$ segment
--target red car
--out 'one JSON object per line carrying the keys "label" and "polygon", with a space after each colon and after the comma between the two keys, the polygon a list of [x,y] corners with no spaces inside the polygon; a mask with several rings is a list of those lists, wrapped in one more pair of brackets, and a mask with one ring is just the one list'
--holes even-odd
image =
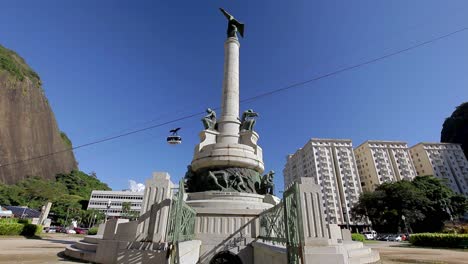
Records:
{"label": "red car", "polygon": [[78,234],[87,234],[87,230],[82,228],[74,228],[74,229],[77,235]]}

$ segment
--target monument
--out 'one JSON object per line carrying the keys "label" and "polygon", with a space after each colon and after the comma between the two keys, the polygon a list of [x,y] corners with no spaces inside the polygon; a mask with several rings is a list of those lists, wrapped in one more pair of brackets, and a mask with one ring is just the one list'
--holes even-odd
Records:
{"label": "monument", "polygon": [[176,188],[167,173],[154,173],[152,178],[147,181],[141,214],[136,222],[123,219],[113,219],[101,226],[97,236],[88,236],[82,241],[66,249],[65,253],[70,256],[97,263],[192,263],[208,264],[227,263],[237,264],[270,263],[369,263],[378,261],[379,257],[359,242],[346,241],[350,233],[342,230],[336,225],[327,225],[323,213],[320,188],[311,178],[303,178],[286,189],[281,200],[274,196],[273,170],[265,173],[262,150],[258,143],[259,135],[255,130],[256,118],[260,115],[252,109],[247,109],[239,116],[239,57],[240,44],[238,36],[244,37],[244,25],[227,12],[221,9],[227,20],[227,37],[224,43],[224,69],[220,116],[210,107],[202,119],[203,129],[200,133],[200,143],[196,145],[192,160],[176,194],[172,191]]}
{"label": "monument", "polygon": [[257,143],[259,137],[258,133],[254,131],[255,119],[259,115],[251,109],[245,111],[240,119],[239,110],[239,98],[240,88],[239,75],[240,43],[238,37],[244,35],[244,25],[226,11],[221,9],[228,21],[227,26],[227,37],[224,43],[224,70],[222,88],[221,113],[217,119],[216,113],[208,107],[206,116],[202,120],[205,129],[200,132],[200,142],[195,148],[193,158],[185,177],[186,181],[187,195],[186,203],[196,211],[195,238],[201,241],[200,258],[200,263],[208,263],[216,260],[217,256],[222,259],[231,254],[239,257],[242,263],[249,263],[244,261],[253,257],[251,247],[246,248],[256,237],[258,230],[254,221],[262,211],[275,205],[265,200],[265,194],[273,194],[273,172],[263,175],[264,169],[262,150]]}
{"label": "monument", "polygon": [[227,31],[227,38],[224,44],[224,71],[222,89],[221,108],[222,112],[219,118],[216,118],[216,113],[211,109],[207,108],[207,114],[202,120],[205,129],[200,134],[201,142],[196,146],[193,159],[186,175],[188,192],[216,191],[226,191],[243,192],[257,194],[263,194],[262,177],[264,166],[261,148],[257,145],[258,135],[254,130],[255,118],[259,115],[251,109],[244,112],[241,120],[239,116],[239,55],[240,43],[237,35],[244,36],[244,24],[235,19],[232,15],[221,9],[228,20]]}

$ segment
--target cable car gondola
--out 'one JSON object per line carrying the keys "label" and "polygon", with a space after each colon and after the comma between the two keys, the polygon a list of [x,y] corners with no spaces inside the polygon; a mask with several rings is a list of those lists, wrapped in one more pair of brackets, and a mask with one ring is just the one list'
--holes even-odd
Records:
{"label": "cable car gondola", "polygon": [[173,134],[167,137],[167,143],[171,144],[172,145],[180,144],[182,142],[182,138],[176,133],[182,128],[177,128],[169,131],[169,132]]}

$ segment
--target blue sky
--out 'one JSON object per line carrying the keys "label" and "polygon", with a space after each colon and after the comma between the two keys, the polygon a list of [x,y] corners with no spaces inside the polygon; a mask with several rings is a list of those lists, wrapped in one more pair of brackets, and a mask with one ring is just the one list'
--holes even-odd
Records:
{"label": "blue sky", "polygon": [[[324,1],[58,1],[8,1],[2,4],[0,20],[0,44],[18,52],[41,76],[43,85],[60,127],[78,145],[203,111],[207,107],[220,105],[223,64],[223,42],[225,38],[225,20],[217,8],[222,6],[246,24],[245,38],[241,40],[241,98],[251,97],[395,51],[468,26],[468,1],[437,1]],[[312,137],[353,139],[354,147],[369,139],[402,140],[412,145],[421,141],[438,141],[443,120],[461,103],[468,100],[468,30],[451,37],[385,60],[242,105],[241,109],[252,108],[261,114],[256,127],[264,153],[265,169],[277,171],[276,182],[279,191],[283,188],[282,171],[287,153],[293,153]],[[99,178],[115,189],[127,188],[129,178],[142,183],[154,171],[168,171],[175,182],[181,178],[192,158],[194,146],[199,142],[198,134],[202,127],[200,116],[116,140],[77,150],[75,154],[81,170],[86,172],[95,171]],[[169,129],[182,126],[183,145],[171,146],[164,141]]]}

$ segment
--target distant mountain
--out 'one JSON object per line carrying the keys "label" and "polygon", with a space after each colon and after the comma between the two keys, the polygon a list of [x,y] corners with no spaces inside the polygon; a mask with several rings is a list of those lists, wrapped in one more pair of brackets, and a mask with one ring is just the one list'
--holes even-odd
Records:
{"label": "distant mountain", "polygon": [[460,105],[456,107],[456,109],[451,116],[446,119],[443,124],[443,128],[441,132],[441,142],[452,143],[456,143],[460,144],[468,160],[468,102],[465,102]]}
{"label": "distant mountain", "polygon": [[69,173],[78,167],[73,152],[68,151],[42,158],[7,166],[3,165],[40,156],[67,149],[72,145],[66,134],[59,130],[56,120],[41,86],[41,80],[38,74],[32,70],[18,54],[0,45],[0,183],[14,184],[29,176],[36,176],[46,179],[54,179],[57,173]]}

